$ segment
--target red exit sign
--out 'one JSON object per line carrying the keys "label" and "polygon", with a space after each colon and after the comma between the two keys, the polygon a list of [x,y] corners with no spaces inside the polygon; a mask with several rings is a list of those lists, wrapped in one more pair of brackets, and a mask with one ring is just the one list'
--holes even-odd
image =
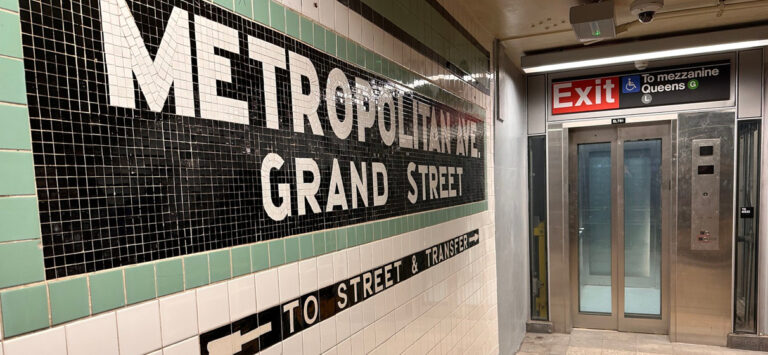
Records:
{"label": "red exit sign", "polygon": [[582,112],[606,110],[619,108],[619,76],[612,77],[594,78],[580,80],[557,82],[552,84],[552,114],[560,114]]}

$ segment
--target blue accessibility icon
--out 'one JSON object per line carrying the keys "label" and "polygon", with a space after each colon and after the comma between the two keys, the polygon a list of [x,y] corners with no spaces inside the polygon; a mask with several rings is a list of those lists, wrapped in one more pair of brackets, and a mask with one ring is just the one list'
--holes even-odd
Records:
{"label": "blue accessibility icon", "polygon": [[634,93],[640,91],[640,75],[633,75],[631,76],[625,76],[621,78],[622,93]]}

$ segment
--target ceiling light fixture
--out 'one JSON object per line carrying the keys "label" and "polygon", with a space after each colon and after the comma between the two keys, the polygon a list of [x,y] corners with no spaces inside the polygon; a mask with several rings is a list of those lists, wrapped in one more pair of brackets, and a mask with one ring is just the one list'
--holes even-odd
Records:
{"label": "ceiling light fixture", "polygon": [[654,51],[625,55],[581,60],[525,67],[523,64],[523,71],[528,74],[558,71],[565,70],[600,66],[613,64],[628,63],[638,61],[677,57],[708,53],[723,52],[764,46],[768,46],[768,39],[763,39],[759,40],[754,40],[708,45],[696,46],[684,48]]}

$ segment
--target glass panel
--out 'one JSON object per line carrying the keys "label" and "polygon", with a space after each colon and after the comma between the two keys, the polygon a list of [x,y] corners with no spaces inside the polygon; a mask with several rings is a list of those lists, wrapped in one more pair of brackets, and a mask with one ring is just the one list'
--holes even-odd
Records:
{"label": "glass panel", "polygon": [[579,274],[579,308],[581,312],[608,313],[612,312],[611,280],[611,143],[606,143],[578,144],[578,168]]}
{"label": "glass panel", "polygon": [[528,178],[529,186],[530,268],[531,292],[531,318],[535,320],[548,320],[547,263],[546,207],[547,203],[546,187],[546,143],[545,136],[531,136],[529,140],[529,174]]}
{"label": "glass panel", "polygon": [[759,194],[758,190],[760,175],[759,157],[760,141],[760,121],[755,121],[740,122],[738,128],[737,197],[738,215],[736,221],[736,257],[734,321],[734,328],[736,332],[745,333],[756,333],[756,278],[757,238],[758,220],[756,215]]}
{"label": "glass panel", "polygon": [[630,141],[624,142],[624,266],[625,270],[624,313],[647,316],[660,316],[661,304],[661,216],[661,139]]}

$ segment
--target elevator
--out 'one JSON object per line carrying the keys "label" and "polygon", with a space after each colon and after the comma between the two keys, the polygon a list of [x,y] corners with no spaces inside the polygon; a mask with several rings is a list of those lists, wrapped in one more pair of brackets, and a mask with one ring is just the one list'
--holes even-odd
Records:
{"label": "elevator", "polygon": [[667,334],[669,322],[669,228],[671,220],[670,173],[672,169],[671,121],[662,121],[648,124],[602,126],[569,130],[569,162],[568,181],[570,262],[573,327]]}
{"label": "elevator", "polygon": [[568,332],[573,328],[605,329],[629,332],[668,334],[673,341],[716,344],[723,345],[731,327],[732,242],[734,210],[734,157],[735,113],[731,110],[703,110],[691,112],[560,122],[548,124],[548,146],[550,234],[551,315],[555,331]]}
{"label": "elevator", "polygon": [[[717,345],[726,345],[731,334],[755,332],[756,280],[758,193],[760,124],[750,117],[752,101],[741,102],[738,92],[750,90],[750,62],[740,58],[761,53],[744,54],[730,53],[655,62],[641,70],[628,65],[547,74],[528,81],[528,92],[545,91],[547,95],[529,98],[529,118],[535,115],[547,117],[536,129],[546,141],[546,169],[546,224],[546,271],[541,266],[531,274],[546,274],[547,288],[548,306],[542,310],[553,331],[569,333],[574,327],[669,335],[671,341]],[[543,111],[531,112],[530,107],[543,107]]]}

